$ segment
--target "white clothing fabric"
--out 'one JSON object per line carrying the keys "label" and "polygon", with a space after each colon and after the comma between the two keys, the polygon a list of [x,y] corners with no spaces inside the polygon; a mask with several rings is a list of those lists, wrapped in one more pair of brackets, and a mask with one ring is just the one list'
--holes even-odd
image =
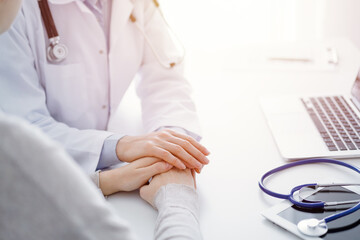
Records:
{"label": "white clothing fabric", "polygon": [[[110,33],[111,13],[112,0],[82,0],[89,8],[91,10],[98,20],[98,21],[103,29],[107,42],[108,47],[109,47],[110,39]],[[109,49],[110,48],[106,49],[109,50]]]}
{"label": "white clothing fabric", "polygon": [[25,0],[17,18],[9,31],[0,36],[0,106],[5,112],[19,116],[39,127],[50,137],[63,145],[67,151],[87,173],[94,172],[98,164],[104,140],[114,133],[106,131],[109,119],[115,112],[128,87],[136,74],[141,73],[141,79],[137,86],[137,93],[141,99],[144,128],[148,133],[164,126],[180,127],[198,135],[200,131],[195,108],[190,95],[189,83],[184,79],[181,66],[166,70],[159,64],[139,31],[129,19],[130,13],[134,15],[146,33],[156,44],[157,49],[166,49],[169,44],[162,18],[151,0],[115,0],[112,4],[109,53],[107,49],[107,42],[103,30],[95,16],[81,0],[49,0],[52,13],[62,42],[68,47],[69,53],[65,61],[58,64],[49,63],[46,58],[48,43],[47,33],[44,29],[37,0]]}
{"label": "white clothing fabric", "polygon": [[[117,216],[91,182],[60,146],[52,141],[39,130],[25,122],[13,117],[6,117],[0,114],[0,174],[0,239],[13,240],[43,240],[86,239],[93,240],[114,239],[130,240],[137,239],[128,224]],[[160,189],[155,198],[155,203],[159,211],[155,232],[155,239],[201,239],[198,220],[198,206],[197,195],[194,189],[183,185],[171,184]]]}

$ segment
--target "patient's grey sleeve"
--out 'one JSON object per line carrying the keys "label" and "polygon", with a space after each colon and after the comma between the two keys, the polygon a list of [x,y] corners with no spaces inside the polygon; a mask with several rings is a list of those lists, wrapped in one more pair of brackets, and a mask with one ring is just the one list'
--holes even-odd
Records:
{"label": "patient's grey sleeve", "polygon": [[73,239],[135,239],[135,235],[131,232],[128,224],[117,216],[114,211],[90,180],[60,146],[52,141],[39,130],[15,118],[4,118],[0,113],[0,193],[0,239],[13,240],[25,239],[30,240],[45,240],[50,239],[54,240]]}
{"label": "patient's grey sleeve", "polygon": [[199,214],[199,203],[196,191],[192,188],[185,185],[170,184],[161,188],[157,194],[154,203],[159,212],[155,230],[155,239],[161,240],[166,239],[202,239],[198,218]]}

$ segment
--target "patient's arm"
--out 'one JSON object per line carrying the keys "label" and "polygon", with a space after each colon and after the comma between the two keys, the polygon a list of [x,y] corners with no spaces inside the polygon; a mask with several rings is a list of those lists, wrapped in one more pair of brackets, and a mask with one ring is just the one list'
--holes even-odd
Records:
{"label": "patient's arm", "polygon": [[140,190],[140,196],[160,211],[158,217],[156,224],[155,235],[155,239],[202,239],[198,218],[199,214],[199,206],[198,197],[195,188],[195,178],[194,171],[189,169],[185,170],[172,169],[172,170],[154,177],[149,185],[143,186]]}
{"label": "patient's arm", "polygon": [[0,112],[0,191],[1,195],[0,200],[0,239],[28,239],[45,240],[50,239],[54,240],[73,239],[135,239],[127,223],[118,217],[103,197],[97,190],[94,185],[78,166],[61,147],[46,136],[38,129],[19,119],[5,117]]}
{"label": "patient's arm", "polygon": [[[55,240],[70,239],[135,239],[127,223],[117,216],[89,179],[63,149],[48,138],[41,131],[18,119],[5,117],[0,112],[0,190],[1,194],[0,201],[0,239],[33,239],[40,240],[51,239]],[[160,210],[156,230],[156,239],[175,239],[180,238],[179,231],[191,239],[201,239],[197,217],[197,211],[198,205],[194,188],[187,186],[190,181],[189,172],[175,172],[171,171],[167,174],[155,177],[150,185],[142,188],[142,196],[152,202]],[[171,180],[182,185],[174,184],[163,186]],[[177,182],[184,177],[186,178],[186,182]],[[165,176],[175,176],[175,178]]]}

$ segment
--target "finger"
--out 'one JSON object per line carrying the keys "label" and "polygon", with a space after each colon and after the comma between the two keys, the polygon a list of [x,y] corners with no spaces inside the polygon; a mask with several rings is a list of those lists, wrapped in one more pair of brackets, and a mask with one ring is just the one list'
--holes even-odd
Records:
{"label": "finger", "polygon": [[146,201],[154,207],[155,207],[153,201],[154,196],[152,196],[151,191],[151,189],[149,185],[145,185],[140,188],[140,197]]}
{"label": "finger", "polygon": [[145,185],[141,187],[140,190],[140,194],[141,198],[142,198],[146,200],[148,194],[146,193],[148,193],[149,185]]}
{"label": "finger", "polygon": [[152,152],[153,156],[156,157],[157,157],[174,166],[180,169],[186,169],[186,167],[184,163],[179,159],[175,156],[173,155],[168,151],[164,149],[159,147],[155,147]]}
{"label": "finger", "polygon": [[210,153],[209,150],[208,150],[202,145],[193,138],[187,135],[182,134],[177,132],[170,129],[168,129],[166,130],[172,134],[172,135],[185,140],[189,142],[204,154],[207,155],[211,154]]}
{"label": "finger", "polygon": [[148,191],[149,185],[143,185],[140,189],[140,193],[139,191],[141,198],[145,199],[147,197],[147,193]]}
{"label": "finger", "polygon": [[[186,169],[193,169],[193,166],[191,165],[187,162],[182,162],[186,167]],[[183,170],[185,169],[180,169]]]}
{"label": "finger", "polygon": [[196,174],[193,168],[191,171],[191,173],[194,181],[194,185],[195,189],[197,189],[196,180]]}
{"label": "finger", "polygon": [[190,168],[201,168],[202,166],[202,164],[185,150],[179,145],[168,142],[164,141],[166,142],[162,142],[160,147],[162,147],[173,155],[177,157],[183,161],[183,162],[188,163],[189,166],[190,164]]}
{"label": "finger", "polygon": [[155,163],[154,164],[143,168],[141,170],[145,179],[149,179],[154,176],[168,171],[173,167],[172,165],[163,161]]}
{"label": "finger", "polygon": [[149,166],[154,164],[154,163],[162,161],[161,159],[154,157],[145,157],[138,159],[132,162],[133,166],[136,168],[140,168]]}
{"label": "finger", "polygon": [[203,164],[208,164],[209,162],[208,158],[193,145],[188,141],[174,136],[174,137],[168,139],[168,141],[175,144],[180,146],[195,158],[200,162]]}

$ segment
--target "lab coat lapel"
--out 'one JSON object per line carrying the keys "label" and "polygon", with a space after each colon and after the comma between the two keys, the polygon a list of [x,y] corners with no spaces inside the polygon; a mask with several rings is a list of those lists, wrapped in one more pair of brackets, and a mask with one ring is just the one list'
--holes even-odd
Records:
{"label": "lab coat lapel", "polygon": [[129,20],[130,15],[134,8],[133,3],[131,0],[113,0],[112,7],[111,21],[110,32],[110,51],[116,45],[117,41],[120,36],[121,29],[125,23]]}
{"label": "lab coat lapel", "polygon": [[55,4],[67,4],[76,0],[49,0],[50,3]]}
{"label": "lab coat lapel", "polygon": [[76,2],[76,3],[82,12],[90,13],[90,14],[92,13],[90,9],[86,6],[85,6],[83,2],[85,1],[83,0],[47,0],[51,3],[56,5],[67,4],[72,2]]}

